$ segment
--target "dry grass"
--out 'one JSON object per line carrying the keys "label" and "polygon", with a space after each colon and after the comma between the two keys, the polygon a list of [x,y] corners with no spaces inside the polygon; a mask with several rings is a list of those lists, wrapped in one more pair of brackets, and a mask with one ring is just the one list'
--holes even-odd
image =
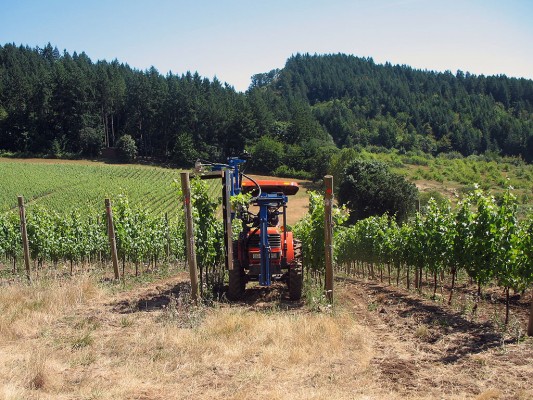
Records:
{"label": "dry grass", "polygon": [[80,276],[74,281],[50,281],[33,284],[18,284],[2,287],[0,291],[0,341],[11,341],[22,338],[35,336],[41,329],[55,319],[58,315],[62,315],[68,310],[97,296],[100,293],[89,277]]}
{"label": "dry grass", "polygon": [[[518,387],[513,398],[504,389],[512,382],[510,377],[493,370],[495,359],[502,363],[501,354],[480,352],[454,364],[441,363],[431,356],[431,351],[441,351],[445,341],[430,344],[425,341],[427,325],[414,326],[411,338],[404,332],[385,327],[380,319],[391,315],[393,309],[387,308],[387,312],[369,311],[366,303],[350,298],[339,288],[341,304],[334,313],[312,313],[303,308],[282,311],[275,308],[259,311],[249,304],[231,305],[220,304],[210,308],[185,306],[176,300],[144,312],[135,305],[160,297],[183,279],[179,277],[114,295],[106,292],[87,277],[78,281],[4,287],[0,293],[1,327],[0,346],[0,400],[29,399],[247,399],[434,399],[529,399],[532,392],[525,386]],[[506,369],[514,358],[510,349]],[[523,365],[522,375],[530,371]]]}
{"label": "dry grass", "polygon": [[88,277],[81,276],[75,281],[40,282],[31,284],[18,284],[2,287],[0,294],[0,358],[3,362],[0,366],[0,399],[23,399],[40,397],[39,393],[55,393],[61,390],[62,384],[61,372],[62,368],[61,361],[57,362],[56,343],[48,341],[58,320],[74,310],[80,305],[98,298],[101,292]]}
{"label": "dry grass", "polygon": [[335,398],[354,398],[338,390],[343,381],[358,379],[373,384],[368,370],[371,351],[367,340],[368,334],[346,314],[331,315],[306,313],[299,311],[277,312],[259,312],[240,307],[202,308],[188,311],[200,314],[193,328],[181,328],[169,311],[135,312],[125,315],[116,311],[116,301],[106,301],[102,291],[87,279],[79,282],[5,287],[0,296],[2,337],[0,341],[0,399],[120,399],[225,398],[235,399],[262,398],[321,398],[336,392]]}

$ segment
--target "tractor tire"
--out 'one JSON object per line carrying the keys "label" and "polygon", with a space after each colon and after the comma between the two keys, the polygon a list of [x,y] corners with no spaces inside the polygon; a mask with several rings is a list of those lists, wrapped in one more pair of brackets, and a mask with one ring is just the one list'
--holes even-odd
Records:
{"label": "tractor tire", "polygon": [[303,273],[302,269],[301,264],[297,264],[290,267],[288,284],[289,288],[289,296],[290,300],[295,301],[300,300],[302,296],[303,282]]}
{"label": "tractor tire", "polygon": [[294,254],[294,260],[300,263],[302,262],[302,242],[298,239],[294,239],[293,242]]}
{"label": "tractor tire", "polygon": [[302,244],[300,240],[294,239],[293,245],[294,247],[294,261],[290,267],[289,274],[288,286],[289,290],[289,296],[290,300],[296,301],[301,299],[302,295],[303,285],[303,278],[302,255]]}
{"label": "tractor tire", "polygon": [[239,300],[243,298],[245,290],[245,286],[246,282],[245,280],[245,276],[238,262],[235,262],[233,270],[229,270],[229,285],[227,295],[228,300],[233,301]]}

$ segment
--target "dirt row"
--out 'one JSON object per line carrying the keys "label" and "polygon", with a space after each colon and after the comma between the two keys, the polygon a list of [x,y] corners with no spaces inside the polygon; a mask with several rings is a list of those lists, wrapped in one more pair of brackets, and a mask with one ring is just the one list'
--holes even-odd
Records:
{"label": "dirt row", "polygon": [[[523,330],[513,333],[512,328],[499,330],[497,326],[485,316],[475,318],[467,313],[395,287],[373,282],[351,279],[337,279],[340,295],[339,304],[351,310],[358,322],[371,328],[375,352],[372,362],[380,374],[380,378],[407,397],[426,391],[434,394],[436,398],[456,393],[466,393],[477,399],[533,399],[533,339],[523,337]],[[525,324],[524,312],[520,326],[521,330]]]}

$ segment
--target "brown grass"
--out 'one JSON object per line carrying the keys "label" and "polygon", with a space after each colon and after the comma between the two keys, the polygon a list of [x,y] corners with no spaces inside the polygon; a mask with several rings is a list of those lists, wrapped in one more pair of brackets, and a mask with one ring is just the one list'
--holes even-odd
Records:
{"label": "brown grass", "polygon": [[[406,328],[399,324],[391,326],[384,323],[395,312],[387,298],[381,298],[379,310],[370,311],[352,286],[338,286],[339,305],[334,312],[314,313],[304,307],[282,310],[274,306],[266,309],[247,303],[236,305],[216,304],[212,307],[185,306],[178,301],[162,301],[158,307],[148,309],[140,307],[152,298],[160,299],[184,282],[181,276],[113,295],[100,287],[90,278],[84,277],[79,280],[3,287],[0,293],[1,324],[0,351],[0,399],[216,399],[404,399],[528,399],[532,392],[524,385],[521,375],[530,373],[530,367],[510,368],[514,349],[508,349],[503,358],[500,351],[472,353],[459,362],[448,364],[437,361],[444,349],[452,343],[443,339],[435,344],[429,344],[429,327],[421,324]],[[493,369],[497,360],[511,373]],[[507,389],[513,382],[517,384],[513,393]]]}
{"label": "brown grass", "polygon": [[85,278],[78,282],[47,283],[6,287],[1,293],[0,304],[2,311],[2,336],[0,342],[0,399],[61,399],[65,398],[124,399],[212,398],[221,397],[233,399],[264,398],[303,398],[323,398],[332,391],[338,393],[340,398],[352,398],[341,394],[336,387],[342,374],[368,379],[370,348],[366,338],[368,334],[347,314],[329,315],[300,312],[256,312],[243,307],[196,308],[198,319],[192,328],[180,328],[172,314],[163,309],[150,312],[137,311],[126,315],[116,311],[117,300],[106,298],[93,282]]}

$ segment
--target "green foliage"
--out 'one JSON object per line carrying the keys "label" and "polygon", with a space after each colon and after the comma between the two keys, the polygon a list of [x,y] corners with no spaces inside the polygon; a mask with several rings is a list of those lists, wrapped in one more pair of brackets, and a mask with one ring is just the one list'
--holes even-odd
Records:
{"label": "green foliage", "polygon": [[4,44],[0,49],[0,151],[61,157],[96,155],[101,146],[117,146],[117,139],[130,134],[137,145],[140,156],[156,158],[188,166],[198,157],[218,161],[254,146],[265,136],[284,145],[284,150],[277,153],[282,159],[267,159],[271,166],[261,162],[257,165],[270,173],[282,164],[295,170],[310,172],[314,179],[321,178],[328,154],[320,149],[362,147],[383,152],[392,149],[411,154],[411,162],[422,165],[427,162],[419,153],[436,154],[440,152],[451,158],[485,153],[488,160],[498,154],[521,157],[531,162],[533,143],[532,80],[420,71],[405,66],[377,65],[370,59],[339,54],[323,55],[296,54],[288,59],[284,68],[254,75],[251,87],[246,93],[237,93],[231,86],[190,73],[161,75],[154,67],[141,72],[117,61],[93,63],[87,55],[55,52],[49,43],[44,49]]}
{"label": "green foliage", "polygon": [[354,160],[345,169],[339,188],[339,202],[347,207],[350,211],[350,221],[356,221],[374,215],[380,215],[386,212],[396,217],[398,221],[405,220],[415,207],[418,196],[418,191],[414,185],[408,182],[401,176],[390,172],[387,166],[381,162],[371,161]]}
{"label": "green foliage", "polygon": [[[302,241],[303,263],[305,267],[310,270],[320,271],[324,271],[325,267],[324,227],[324,218],[325,208],[323,196],[317,192],[309,191],[309,213],[300,221],[294,226],[293,230],[295,237]],[[346,220],[344,210],[336,207],[333,210],[333,221],[335,225],[340,225]]]}
{"label": "green foliage", "polygon": [[429,202],[433,199],[438,205],[443,206],[447,204],[448,203],[448,199],[443,195],[439,192],[435,190],[429,190],[431,191],[423,192],[419,193],[420,210],[422,211],[426,209],[429,205]]}
{"label": "green foliage", "polygon": [[134,139],[129,135],[124,135],[119,138],[116,144],[118,151],[119,157],[121,161],[129,163],[134,161],[137,157],[137,146]]}
{"label": "green foliage", "polygon": [[193,166],[197,158],[199,158],[199,154],[194,147],[194,143],[192,135],[187,133],[182,133],[177,136],[173,151],[173,161],[179,165],[184,167],[188,167]]}
{"label": "green foliage", "polygon": [[22,243],[20,229],[20,220],[17,214],[11,212],[6,214],[0,214],[0,253],[11,258],[16,258],[21,251]]}
{"label": "green foliage", "polygon": [[[78,262],[97,259],[102,256],[109,260],[109,246],[105,214],[90,209],[76,210],[63,214],[40,207],[36,207],[27,211],[27,230],[31,258],[42,264],[47,262],[56,264],[61,261]],[[184,259],[184,226],[182,213],[171,219],[161,216],[150,215],[145,211],[131,207],[126,196],[118,196],[113,205],[114,222],[118,254],[121,260],[134,262],[137,266],[141,263],[164,259],[176,261]],[[0,254],[15,260],[21,257],[22,247],[19,216],[13,213],[0,214]]]}
{"label": "green foliage", "polygon": [[100,129],[95,128],[91,127],[85,127],[81,129],[79,136],[81,154],[86,157],[95,157],[99,155],[103,145],[104,132]]}
{"label": "green foliage", "polygon": [[300,179],[309,179],[311,178],[311,174],[305,171],[299,170],[295,170],[292,168],[285,165],[281,165],[274,170],[273,175],[278,177],[282,177]]}
{"label": "green foliage", "polygon": [[270,174],[279,167],[280,167],[285,154],[283,143],[277,140],[267,136],[262,136],[252,148],[251,146],[251,166],[256,172],[261,173]]}
{"label": "green foliage", "polygon": [[63,215],[75,209],[102,209],[104,197],[114,198],[121,194],[126,195],[134,208],[143,207],[151,213],[162,215],[166,212],[174,214],[177,208],[175,192],[169,183],[179,176],[179,171],[170,169],[134,165],[130,166],[110,165],[93,163],[89,164],[67,163],[43,163],[28,161],[12,161],[8,159],[0,159],[0,187],[0,211],[7,211],[17,207],[17,195],[24,194],[29,211],[38,204],[49,210],[54,210]]}
{"label": "green foliage", "polygon": [[195,232],[197,263],[204,269],[214,268],[220,264],[223,258],[223,227],[221,221],[216,218],[216,211],[220,201],[215,201],[209,194],[207,182],[198,178],[191,181],[191,201],[193,208],[193,216]]}
{"label": "green foliage", "polygon": [[455,274],[459,269],[464,268],[472,279],[481,286],[495,280],[501,287],[522,290],[533,282],[533,268],[531,264],[533,223],[531,217],[520,224],[516,218],[517,208],[517,200],[510,191],[506,191],[500,205],[496,204],[494,198],[478,189],[461,201],[454,212],[448,204],[439,204],[431,198],[424,214],[417,213],[415,217],[402,225],[398,225],[385,215],[371,217],[358,221],[352,226],[337,228],[336,243],[339,264],[348,265],[357,261],[373,265],[377,263],[395,265],[398,269],[413,267],[420,271],[424,270],[430,272],[435,278],[435,286],[440,273],[448,270]]}

